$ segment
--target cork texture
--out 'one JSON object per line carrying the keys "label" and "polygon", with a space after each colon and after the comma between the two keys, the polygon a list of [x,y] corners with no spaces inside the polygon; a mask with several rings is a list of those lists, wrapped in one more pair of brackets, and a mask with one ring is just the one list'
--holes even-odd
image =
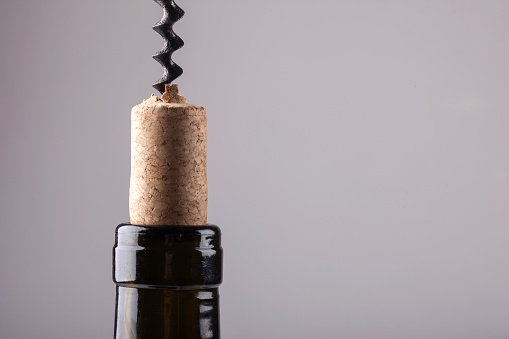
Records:
{"label": "cork texture", "polygon": [[130,215],[130,223],[137,225],[205,225],[207,221],[207,198],[208,194],[206,164],[207,142],[207,128],[206,111],[203,107],[186,103],[185,98],[178,95],[176,85],[167,86],[163,99],[153,96],[133,108],[131,116],[131,173],[129,203]]}

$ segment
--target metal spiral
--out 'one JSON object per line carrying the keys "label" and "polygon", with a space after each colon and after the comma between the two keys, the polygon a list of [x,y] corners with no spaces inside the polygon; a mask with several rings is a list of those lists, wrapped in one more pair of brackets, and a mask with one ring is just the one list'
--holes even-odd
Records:
{"label": "metal spiral", "polygon": [[184,41],[173,31],[173,25],[184,16],[184,11],[172,0],[153,0],[156,2],[163,8],[163,18],[157,24],[153,26],[153,29],[161,35],[165,41],[164,47],[156,54],[152,57],[156,60],[163,66],[164,70],[163,77],[153,84],[153,87],[161,93],[165,92],[165,84],[169,84],[183,73],[183,69],[175,63],[173,62],[172,57],[173,52],[179,49],[184,45]]}

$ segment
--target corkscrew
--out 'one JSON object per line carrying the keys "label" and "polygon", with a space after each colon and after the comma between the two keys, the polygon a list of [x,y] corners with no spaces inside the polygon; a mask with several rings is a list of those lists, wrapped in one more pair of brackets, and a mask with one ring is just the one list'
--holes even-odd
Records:
{"label": "corkscrew", "polygon": [[173,30],[173,25],[184,16],[185,12],[176,4],[174,0],[153,0],[156,2],[163,8],[163,18],[152,28],[162,36],[165,42],[164,47],[152,57],[163,66],[164,70],[163,77],[153,84],[153,87],[161,93],[165,92],[165,84],[169,84],[177,78],[183,73],[183,69],[172,60],[172,53],[184,46],[184,42]]}

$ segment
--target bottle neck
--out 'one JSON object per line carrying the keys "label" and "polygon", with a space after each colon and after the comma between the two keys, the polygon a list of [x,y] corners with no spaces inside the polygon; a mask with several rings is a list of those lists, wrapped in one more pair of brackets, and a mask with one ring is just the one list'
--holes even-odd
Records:
{"label": "bottle neck", "polygon": [[219,339],[219,300],[218,287],[222,280],[222,249],[220,245],[220,230],[215,226],[136,226],[124,224],[117,228],[114,254],[113,279],[117,286],[115,333],[115,339]]}
{"label": "bottle neck", "polygon": [[219,320],[219,300],[218,289],[180,291],[156,289],[133,288],[118,286],[117,295],[115,334],[115,339],[142,339],[146,338],[183,339],[220,339]]}

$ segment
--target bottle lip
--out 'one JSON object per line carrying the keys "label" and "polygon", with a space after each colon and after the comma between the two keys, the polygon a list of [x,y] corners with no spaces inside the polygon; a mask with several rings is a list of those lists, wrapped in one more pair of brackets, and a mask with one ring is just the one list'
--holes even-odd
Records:
{"label": "bottle lip", "polygon": [[221,231],[219,227],[211,224],[200,226],[149,226],[133,225],[129,223],[117,225],[115,236],[115,247],[123,247],[128,246],[143,247],[148,246],[147,250],[162,250],[167,251],[175,245],[184,246],[188,250],[200,249],[207,250],[212,249],[221,251]]}
{"label": "bottle lip", "polygon": [[166,225],[135,225],[128,223],[122,223],[117,226],[115,233],[118,234],[132,233],[139,234],[171,234],[176,235],[180,234],[185,235],[191,234],[210,235],[220,236],[221,232],[220,228],[216,225],[210,224],[199,226]]}

